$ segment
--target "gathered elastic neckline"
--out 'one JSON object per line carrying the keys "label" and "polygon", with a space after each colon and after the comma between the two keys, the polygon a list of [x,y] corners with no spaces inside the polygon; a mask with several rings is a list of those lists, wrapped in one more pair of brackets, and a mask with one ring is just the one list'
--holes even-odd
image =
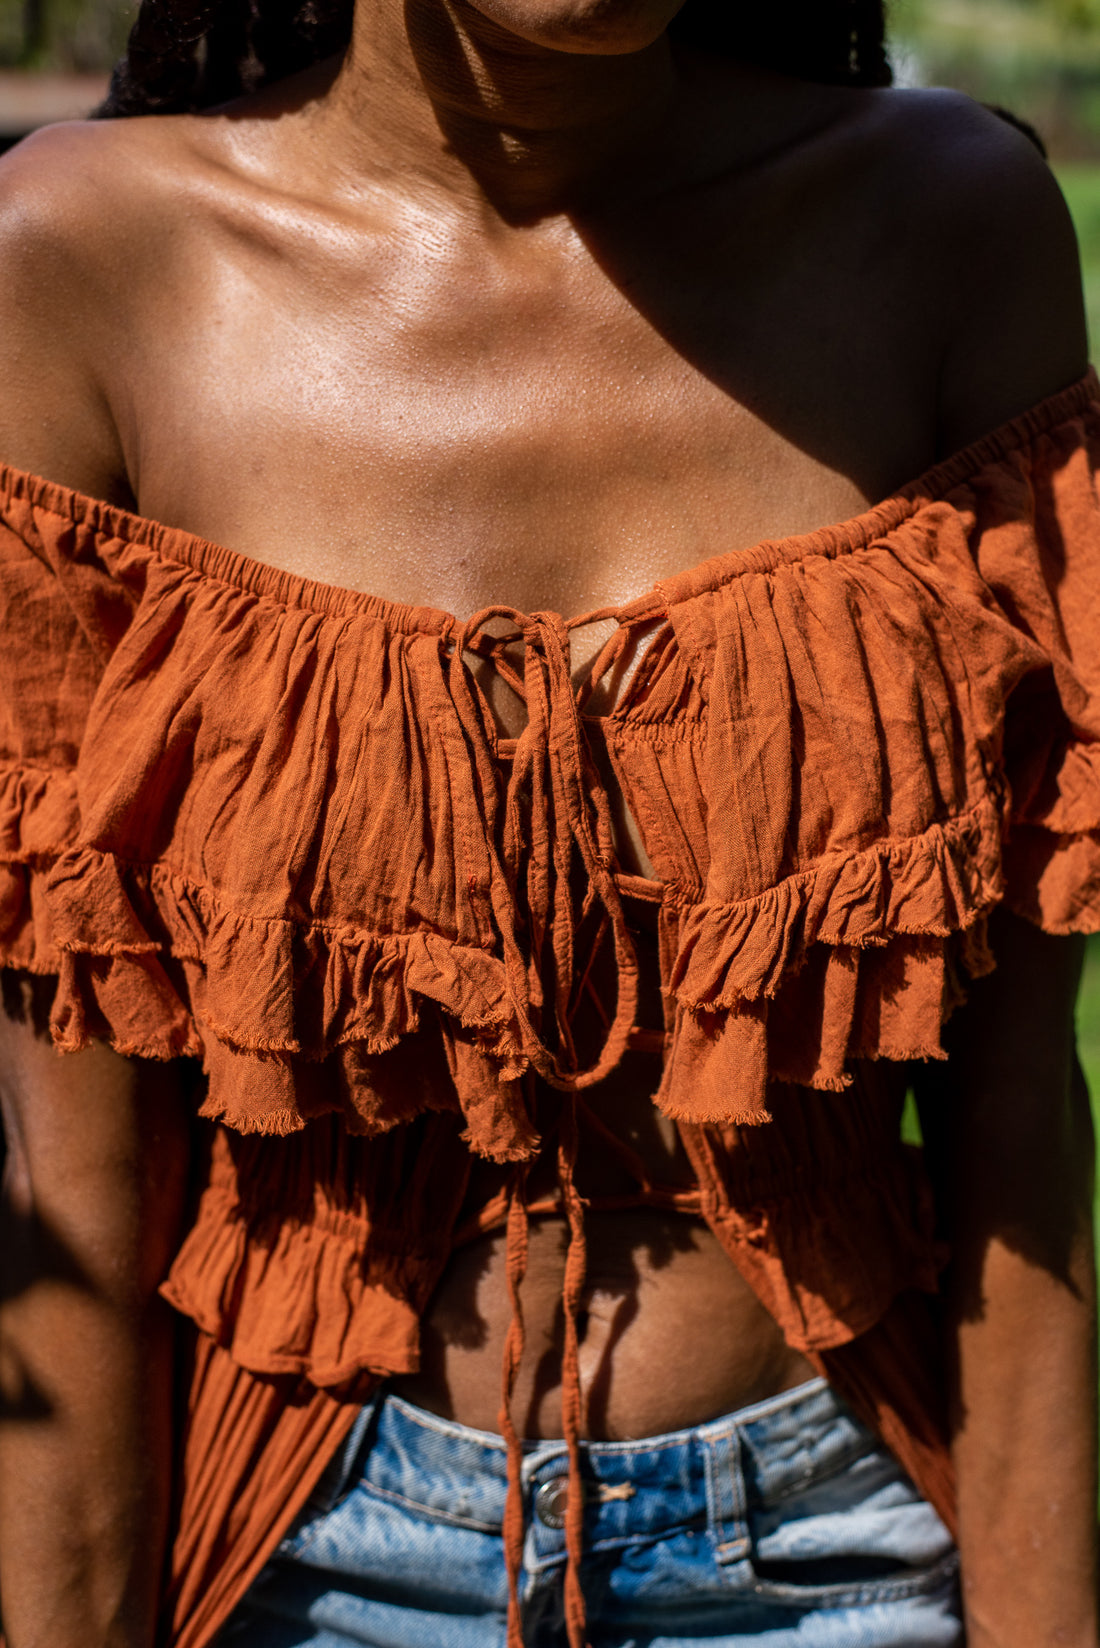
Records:
{"label": "gathered elastic neckline", "polygon": [[[663,580],[627,603],[607,605],[564,621],[569,630],[600,618],[634,623],[716,590],[748,572],[764,573],[813,556],[829,557],[864,548],[883,535],[894,531],[926,504],[943,499],[977,473],[1097,402],[1100,397],[1100,381],[1091,367],[1084,377],[934,465],[884,500],[848,519],[804,534],[762,540],[744,549],[723,551]],[[463,629],[469,622],[440,608],[392,600],[285,570],[176,527],[172,527],[10,465],[0,464],[0,493],[88,527],[100,536],[151,549],[156,555],[251,595],[330,616],[359,614],[378,619],[390,632],[435,634],[445,638]]]}

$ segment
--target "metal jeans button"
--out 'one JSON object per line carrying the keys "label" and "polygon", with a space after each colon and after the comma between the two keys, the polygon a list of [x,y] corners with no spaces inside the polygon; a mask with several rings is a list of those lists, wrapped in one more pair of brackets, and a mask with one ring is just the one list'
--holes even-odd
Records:
{"label": "metal jeans button", "polygon": [[535,1514],[545,1527],[557,1530],[563,1529],[565,1523],[569,1488],[567,1476],[561,1476],[544,1481],[536,1491],[534,1502]]}

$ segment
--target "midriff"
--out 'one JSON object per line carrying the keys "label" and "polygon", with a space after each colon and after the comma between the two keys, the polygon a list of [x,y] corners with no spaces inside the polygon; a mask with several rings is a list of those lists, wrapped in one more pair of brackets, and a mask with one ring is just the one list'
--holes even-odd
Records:
{"label": "midriff", "polygon": [[[583,1434],[600,1440],[651,1436],[702,1423],[801,1382],[814,1373],[806,1359],[790,1348],[701,1219],[647,1208],[586,1215],[587,1281],[578,1318]],[[421,1372],[392,1381],[391,1387],[416,1405],[482,1431],[499,1432],[502,1356],[511,1313],[505,1271],[505,1235],[499,1231],[463,1247],[454,1254],[423,1318]],[[531,1221],[527,1273],[521,1290],[526,1342],[511,1411],[517,1432],[530,1438],[561,1437],[562,1290],[568,1233],[563,1220],[549,1217]]]}
{"label": "midriff", "polygon": [[[586,1280],[577,1317],[583,1435],[599,1440],[652,1436],[705,1422],[806,1380],[815,1371],[802,1355],[792,1350],[701,1217],[663,1207],[639,1205],[638,1182],[610,1140],[625,1146],[653,1184],[688,1193],[698,1189],[675,1124],[651,1102],[660,1072],[654,1056],[630,1052],[613,1075],[583,1095],[575,1184],[585,1201]],[[477,1429],[498,1433],[504,1348],[511,1316],[506,1269],[506,1235],[499,1226],[456,1247],[421,1321],[421,1371],[392,1381],[391,1388],[418,1406]],[[563,1216],[539,1213],[529,1219],[526,1271],[520,1290],[526,1344],[510,1407],[516,1431],[532,1440],[562,1436],[561,1369],[564,1344],[563,1292],[569,1228]],[[526,1198],[530,1206],[551,1204],[557,1187],[556,1140],[551,1136],[527,1173]],[[507,1182],[509,1170],[482,1163],[473,1169],[467,1211],[484,1208]],[[538,1126],[551,1134],[558,1099],[539,1105]],[[636,1205],[601,1210],[600,1203],[633,1196]],[[599,1119],[600,1129],[585,1121],[585,1109]]]}

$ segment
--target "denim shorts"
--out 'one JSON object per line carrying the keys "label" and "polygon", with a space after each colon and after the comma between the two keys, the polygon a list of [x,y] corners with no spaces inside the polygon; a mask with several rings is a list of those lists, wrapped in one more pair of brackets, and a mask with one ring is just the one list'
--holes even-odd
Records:
{"label": "denim shorts", "polygon": [[[896,1463],[820,1378],[700,1427],[642,1440],[584,1444],[585,1555],[582,1573],[591,1648],[730,1648],[745,1642],[771,1648],[945,1648],[963,1643],[955,1549],[947,1528]],[[507,1588],[501,1531],[508,1471],[502,1439],[439,1418],[384,1394],[363,1410],[354,1433],[306,1509],[219,1638],[219,1648],[497,1648],[505,1643]],[[565,1446],[559,1441],[528,1444],[522,1471],[528,1531],[520,1586],[524,1637],[530,1648],[563,1648]]]}

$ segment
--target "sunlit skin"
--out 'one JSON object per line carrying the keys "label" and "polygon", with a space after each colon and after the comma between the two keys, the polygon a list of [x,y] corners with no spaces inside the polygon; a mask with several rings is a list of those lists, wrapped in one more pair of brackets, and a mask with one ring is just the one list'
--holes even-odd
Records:
{"label": "sunlit skin", "polygon": [[[349,54],[216,114],[58,128],[16,151],[0,170],[0,458],[306,576],[467,615],[491,601],[574,614],[624,600],[705,557],[844,519],[1084,372],[1086,356],[1073,235],[1047,171],[1024,138],[955,95],[837,90],[672,51],[664,34],[675,0],[360,0]],[[44,1390],[52,1416],[8,1422],[0,1494],[0,1578],[9,1648],[149,1648],[167,1501],[169,1340],[149,1274],[177,1238],[186,1108],[173,1071],[132,1065],[103,1049],[60,1063],[16,999],[0,1024],[0,1082],[13,1139],[9,1204],[23,1269],[2,1321],[5,1392]],[[932,1104],[946,1216],[958,1235],[949,1294],[959,1302],[957,1441],[970,1648],[1094,1648],[1092,1280],[1088,1250],[1087,1116],[1071,1077],[1068,1022],[1078,951],[1009,920],[998,930],[1004,965],[956,1028],[958,1053]],[[581,1373],[591,1434],[637,1437],[704,1420],[797,1382],[808,1373],[700,1223],[638,1211],[591,1220]],[[401,1385],[416,1401],[481,1428],[495,1428],[506,1310],[501,1238],[490,1237],[455,1258],[426,1314],[423,1371]],[[523,1298],[530,1342],[515,1405],[528,1435],[558,1435],[562,1226],[537,1223]],[[680,1164],[674,1132],[649,1105],[655,1075],[632,1065],[599,1096],[604,1115],[642,1147],[658,1178]],[[623,816],[620,859],[645,871],[645,841]],[[132,1095],[149,1090],[167,1123],[147,1137]],[[574,635],[578,673],[608,633],[596,624]],[[490,689],[495,713],[515,732],[521,709],[506,688]],[[613,1189],[611,1166],[593,1157],[583,1189]],[[88,1262],[65,1271],[42,1228]]]}

